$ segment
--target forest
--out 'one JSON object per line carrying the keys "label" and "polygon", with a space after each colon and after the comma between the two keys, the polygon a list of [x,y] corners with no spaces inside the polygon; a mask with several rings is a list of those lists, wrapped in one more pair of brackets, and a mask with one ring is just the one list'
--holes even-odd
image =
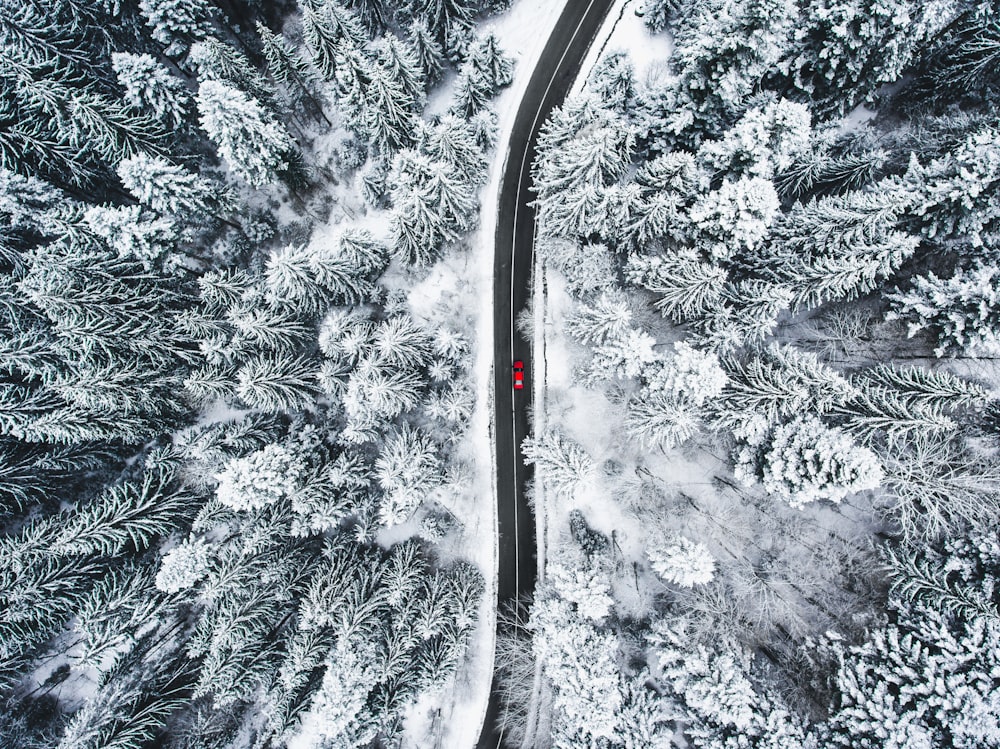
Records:
{"label": "forest", "polygon": [[1,0],[0,16],[0,497],[0,746],[23,749],[397,746],[407,712],[419,699],[432,706],[463,661],[487,582],[478,567],[442,549],[464,531],[452,508],[472,490],[456,455],[475,404],[468,325],[452,310],[420,316],[408,304],[407,291],[444,252],[461,252],[479,217],[478,194],[497,134],[490,100],[512,80],[512,60],[478,23],[506,6],[498,0]]}
{"label": "forest", "polygon": [[[647,41],[610,42],[585,82],[544,124],[533,169],[543,284],[522,327],[535,340],[536,376],[548,378],[524,452],[535,468],[535,507],[544,522],[544,571],[533,600],[504,613],[510,629],[498,644],[509,746],[618,749],[642,747],[915,749],[1000,747],[1000,436],[996,360],[1000,352],[1000,130],[1000,9],[991,2],[883,0],[647,0],[639,9]],[[653,64],[634,64],[641,43],[666,50]]]}

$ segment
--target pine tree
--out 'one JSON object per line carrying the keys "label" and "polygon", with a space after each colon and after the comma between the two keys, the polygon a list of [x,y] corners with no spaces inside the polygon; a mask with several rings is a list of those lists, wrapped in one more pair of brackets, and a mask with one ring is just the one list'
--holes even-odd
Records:
{"label": "pine tree", "polygon": [[692,114],[710,130],[722,123],[728,124],[741,110],[744,101],[754,93],[760,81],[785,54],[795,27],[797,12],[795,5],[785,0],[755,0],[751,2],[736,2],[732,0],[713,0],[712,2],[696,4],[692,12],[680,18],[676,31],[676,64],[680,79],[681,90],[691,103]]}
{"label": "pine tree", "polygon": [[386,34],[373,46],[378,63],[386,72],[389,78],[397,84],[407,99],[413,103],[415,114],[424,108],[426,83],[425,76],[412,44],[399,38],[392,34]]}
{"label": "pine tree", "polygon": [[310,53],[314,65],[325,80],[333,81],[337,70],[337,57],[340,41],[327,21],[311,4],[307,3],[302,6],[302,18],[303,36],[306,47]]}
{"label": "pine tree", "polygon": [[301,410],[311,403],[315,395],[315,376],[312,364],[305,357],[276,357],[272,355],[261,355],[250,359],[239,369],[238,376],[237,393],[240,399],[252,407],[272,411],[284,411]]}
{"label": "pine tree", "polygon": [[842,114],[871,95],[880,84],[895,81],[907,66],[922,41],[919,30],[919,6],[904,0],[888,0],[863,12],[855,5],[841,0],[823,0],[806,6],[795,36],[794,51],[787,62],[794,85],[814,98],[823,113]]}
{"label": "pine tree", "polygon": [[406,0],[406,12],[415,22],[424,22],[437,44],[449,54],[459,51],[456,45],[473,27],[472,19],[474,6],[471,0]]}
{"label": "pine tree", "polygon": [[140,202],[158,212],[182,217],[192,214],[204,214],[228,208],[232,200],[223,186],[212,182],[162,158],[143,153],[139,153],[119,163],[118,174],[124,187]]}
{"label": "pine tree", "polygon": [[270,112],[277,113],[277,107],[272,86],[263,74],[254,67],[246,56],[234,47],[214,37],[192,44],[188,59],[197,67],[199,83],[214,81],[238,90],[260,103]]}
{"label": "pine tree", "polygon": [[442,117],[426,134],[422,149],[432,159],[446,165],[470,184],[477,185],[482,183],[487,173],[488,162],[480,145],[475,140],[474,133],[466,121],[453,115],[449,114]]}
{"label": "pine tree", "polygon": [[155,39],[168,47],[168,53],[183,51],[186,44],[204,38],[210,33],[215,9],[208,0],[140,0],[140,9]]}
{"label": "pine tree", "polygon": [[[851,648],[837,643],[831,647],[837,659],[837,704],[824,730],[828,745],[836,747],[883,747],[888,741],[903,746],[918,740],[928,746],[994,747],[1000,745],[1000,724],[997,719],[995,691],[988,674],[998,667],[995,641],[1000,624],[995,614],[985,615],[962,608],[957,611],[940,597],[928,598],[923,590],[903,587],[903,599],[890,598],[890,621],[874,628],[865,642]],[[957,542],[940,559],[923,552],[919,556],[936,574],[950,576],[965,589],[990,600],[996,581],[996,537],[991,534]],[[948,684],[947,695],[940,694],[940,684]]]}
{"label": "pine tree", "polygon": [[690,587],[711,582],[715,575],[715,561],[707,547],[701,543],[695,542],[683,536],[673,538],[657,536],[653,539],[646,549],[653,569],[662,579],[683,587]]}
{"label": "pine tree", "polygon": [[784,500],[795,508],[823,498],[837,503],[849,494],[875,488],[880,484],[883,476],[883,469],[874,453],[868,449],[857,445],[841,430],[828,427],[814,417],[799,417],[786,424],[776,427],[760,447],[759,457],[753,458],[745,451],[737,464],[737,477],[750,484],[756,477],[767,492]]}
{"label": "pine tree", "polygon": [[258,21],[255,28],[261,43],[262,51],[270,76],[284,88],[287,96],[293,103],[306,99],[311,106],[311,110],[321,118],[328,125],[332,124],[324,112],[322,99],[316,92],[314,86],[316,79],[315,74],[293,46],[280,34],[275,33]]}
{"label": "pine tree", "polygon": [[173,75],[149,54],[113,53],[112,63],[119,82],[124,89],[123,101],[130,110],[137,112],[149,112],[159,122],[174,128],[179,127],[186,117],[191,99],[190,94],[182,81]]}
{"label": "pine tree", "polygon": [[782,215],[772,233],[773,241],[768,251],[776,257],[767,273],[776,281],[795,288],[794,306],[814,306],[829,300],[849,299],[876,289],[879,281],[892,274],[916,249],[919,239],[892,228],[911,201],[910,196],[894,190],[878,190],[817,199],[805,205],[797,204],[790,213]]}
{"label": "pine tree", "polygon": [[430,362],[430,336],[407,315],[395,315],[377,326],[374,331],[372,340],[374,353],[378,358],[380,365],[392,368],[417,368]]}
{"label": "pine tree", "polygon": [[725,179],[720,188],[704,195],[691,207],[689,215],[697,234],[698,245],[714,260],[727,260],[738,254],[753,256],[754,252],[767,236],[772,223],[779,214],[780,204],[772,182],[762,178],[744,176],[735,181]]}
{"label": "pine tree", "polygon": [[467,120],[471,118],[485,108],[491,96],[491,88],[484,76],[469,63],[464,63],[460,69],[454,90],[454,102],[450,110],[452,114]]}
{"label": "pine tree", "polygon": [[191,494],[176,484],[174,470],[160,466],[150,468],[143,474],[141,482],[128,481],[112,486],[100,496],[64,519],[58,534],[52,540],[52,552],[61,555],[116,555],[128,547],[140,551],[149,547],[154,540],[167,534],[193,515],[195,499]]}
{"label": "pine tree", "polygon": [[613,110],[625,114],[634,103],[636,92],[635,70],[627,53],[623,52],[613,52],[602,57],[594,68],[588,80],[588,86],[593,91]]}
{"label": "pine tree", "polygon": [[631,399],[628,403],[625,418],[625,427],[628,434],[646,447],[668,450],[684,443],[696,434],[702,425],[702,416],[699,410],[691,404],[662,393],[650,393]]}
{"label": "pine tree", "polygon": [[688,255],[677,254],[651,257],[636,255],[631,257],[625,274],[631,283],[645,287],[659,296],[654,305],[665,316],[676,322],[689,321],[709,314],[721,304],[727,276],[726,271],[717,265],[704,262]]}
{"label": "pine tree", "polygon": [[593,477],[596,466],[593,460],[581,445],[555,431],[549,431],[540,436],[527,438],[521,446],[526,461],[535,464],[545,477],[546,483],[560,494],[571,495],[579,487],[587,483]]}
{"label": "pine tree", "polygon": [[197,100],[201,126],[214,142],[232,169],[252,186],[258,187],[273,181],[280,172],[287,169],[294,150],[292,139],[282,125],[256,100],[239,90],[215,81],[205,81],[200,86]]}
{"label": "pine tree", "polygon": [[415,125],[415,113],[419,106],[412,93],[413,83],[409,81],[410,71],[397,69],[396,63],[408,64],[399,57],[391,56],[368,69],[370,77],[364,90],[364,120],[363,131],[369,141],[382,153],[387,155],[411,144]]}
{"label": "pine tree", "polygon": [[959,269],[949,278],[940,278],[932,272],[913,278],[910,289],[887,295],[893,307],[887,319],[901,319],[907,323],[910,337],[925,329],[934,334],[939,345],[933,353],[940,358],[950,351],[961,351],[973,356],[995,356],[1000,350],[1000,297],[995,279],[1000,271],[995,265],[978,264],[968,269]]}
{"label": "pine tree", "polygon": [[513,79],[513,60],[504,53],[495,34],[491,32],[476,40],[469,48],[466,61],[480,76],[490,91],[490,97],[494,96],[499,90],[510,85]]}
{"label": "pine tree", "polygon": [[138,206],[115,207],[94,206],[86,210],[83,217],[86,226],[95,236],[100,238],[121,257],[137,261],[145,268],[164,267],[179,243],[180,237],[173,221],[166,217],[155,217]]}
{"label": "pine tree", "polygon": [[769,427],[785,419],[809,412],[820,414],[825,413],[854,396],[857,392],[848,381],[822,363],[815,355],[790,347],[773,344],[766,349],[743,360],[732,358],[723,359],[723,367],[729,379],[718,402],[713,405],[716,423],[723,428],[733,429],[737,436],[752,442],[760,438]]}
{"label": "pine tree", "polygon": [[627,299],[623,295],[604,294],[592,305],[580,304],[566,319],[565,324],[567,332],[581,342],[592,344],[602,344],[621,337],[631,328],[632,312]]}
{"label": "pine tree", "polygon": [[928,237],[939,241],[954,238],[966,239],[975,247],[982,246],[1000,225],[1000,129],[985,127],[970,133],[950,152],[924,166],[913,156],[906,175],[901,178],[901,189],[912,192],[916,205],[912,211],[920,218],[921,230]]}
{"label": "pine tree", "polygon": [[440,77],[443,69],[444,57],[443,49],[437,41],[425,22],[421,20],[415,20],[410,27],[409,39],[411,43],[417,60],[425,80],[425,85],[436,83]]}

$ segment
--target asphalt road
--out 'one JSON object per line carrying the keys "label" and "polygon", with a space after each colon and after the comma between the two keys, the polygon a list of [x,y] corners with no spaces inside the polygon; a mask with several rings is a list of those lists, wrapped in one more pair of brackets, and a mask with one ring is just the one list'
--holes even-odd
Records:
{"label": "asphalt road", "polygon": [[[535,68],[517,112],[501,185],[495,246],[494,290],[495,308],[495,410],[499,552],[497,592],[500,607],[534,592],[536,577],[535,522],[524,491],[526,482],[531,476],[531,467],[524,465],[519,444],[528,435],[533,379],[531,345],[515,330],[516,315],[528,305],[534,252],[535,210],[528,204],[536,197],[530,190],[530,169],[535,156],[538,130],[554,107],[562,103],[603,20],[614,0],[568,0]],[[478,749],[499,747],[503,732],[495,727],[499,706],[495,680]],[[519,359],[525,362],[525,389],[515,392],[512,387],[512,362]]]}

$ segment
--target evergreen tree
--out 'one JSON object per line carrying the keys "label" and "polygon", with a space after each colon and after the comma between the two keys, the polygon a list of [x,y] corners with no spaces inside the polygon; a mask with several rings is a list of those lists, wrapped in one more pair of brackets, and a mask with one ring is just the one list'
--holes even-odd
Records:
{"label": "evergreen tree", "polygon": [[721,304],[727,276],[726,271],[717,265],[701,261],[689,255],[676,254],[657,256],[631,256],[625,275],[630,282],[648,289],[659,296],[653,305],[665,316],[676,322],[690,321],[709,314]]}
{"label": "evergreen tree", "polygon": [[691,540],[683,536],[674,538],[658,537],[653,539],[647,550],[653,569],[660,577],[669,582],[685,587],[709,583],[715,577],[715,560],[705,545]]}
{"label": "evergreen tree", "polygon": [[847,299],[872,291],[880,280],[891,274],[916,250],[918,239],[892,228],[911,202],[909,195],[893,190],[878,190],[817,199],[804,205],[798,203],[789,214],[783,214],[772,231],[773,240],[768,250],[774,257],[767,272],[775,281],[789,285],[794,291],[793,306],[815,306],[825,301]]}
{"label": "evergreen tree", "polygon": [[986,242],[991,244],[1000,224],[1000,130],[984,127],[968,134],[952,151],[924,166],[914,157],[901,181],[902,189],[912,192],[916,203],[913,212],[919,219],[923,233],[929,238],[938,240],[959,239],[970,242],[975,247],[980,247]]}
{"label": "evergreen tree", "polygon": [[189,54],[190,61],[196,66],[200,83],[212,81],[224,84],[240,91],[261,104],[272,113],[277,111],[272,85],[261,72],[254,67],[246,56],[234,47],[214,37],[193,44]]}
{"label": "evergreen tree", "polygon": [[450,55],[459,51],[463,40],[473,27],[474,3],[470,0],[405,0],[406,12],[414,22],[423,22],[438,45]]}
{"label": "evergreen tree", "polygon": [[192,42],[206,37],[210,32],[215,9],[208,0],[140,0],[139,7],[146,22],[152,31],[153,38],[167,46],[168,55],[183,52],[186,46]]}
{"label": "evergreen tree", "polygon": [[191,97],[183,82],[172,74],[149,54],[113,53],[112,62],[119,82],[124,89],[123,100],[129,109],[138,112],[147,112],[153,115],[157,121],[174,128],[179,127],[185,119],[189,108]]}
{"label": "evergreen tree", "polygon": [[491,32],[476,40],[469,48],[465,62],[480,76],[490,92],[490,98],[501,89],[511,85],[513,78],[513,60],[504,53],[495,34]]}
{"label": "evergreen tree", "polygon": [[926,329],[935,336],[939,345],[934,350],[935,356],[942,357],[949,351],[961,351],[973,356],[995,356],[1000,350],[1000,300],[995,279],[1000,271],[995,265],[978,264],[968,269],[959,269],[949,278],[940,278],[932,272],[926,275],[914,277],[910,289],[887,294],[892,307],[887,319],[900,319],[907,323],[909,336]]}
{"label": "evergreen tree", "polygon": [[732,429],[737,436],[753,444],[758,442],[771,426],[785,419],[811,412],[819,414],[825,413],[852,397],[856,392],[849,382],[821,362],[815,355],[790,347],[773,344],[765,350],[741,360],[731,357],[722,360],[723,367],[729,379],[718,401],[713,404],[716,423],[723,428]]}
{"label": "evergreen tree", "polygon": [[258,187],[273,181],[279,173],[288,168],[290,158],[294,155],[294,145],[287,131],[260,103],[240,90],[216,81],[205,81],[200,86],[197,100],[201,126],[214,142],[232,169],[252,186]]}
{"label": "evergreen tree", "polygon": [[214,183],[162,158],[143,153],[139,153],[119,163],[118,174],[124,187],[140,202],[158,212],[183,217],[193,214],[203,214],[224,209],[230,205],[231,198],[223,186]]}
{"label": "evergreen tree", "polygon": [[895,81],[929,37],[948,24],[948,11],[902,0],[887,0],[864,10],[855,4],[838,0],[817,0],[806,5],[795,35],[794,51],[785,62],[795,85],[816,100],[823,113],[842,114],[870,96],[879,85]]}
{"label": "evergreen tree", "polygon": [[579,487],[591,479],[596,468],[593,460],[582,446],[557,431],[549,431],[538,437],[527,438],[522,445],[522,451],[527,461],[536,465],[546,478],[546,482],[558,493],[570,495]]}
{"label": "evergreen tree", "polygon": [[634,103],[636,92],[635,70],[626,52],[615,52],[603,56],[594,69],[588,81],[588,86],[612,109],[623,114],[627,112]]}
{"label": "evergreen tree", "polygon": [[883,471],[878,459],[871,450],[855,445],[847,434],[837,429],[828,427],[814,417],[800,417],[775,428],[756,453],[751,448],[741,452],[737,465],[737,474],[744,482],[751,483],[758,479],[768,493],[781,498],[794,507],[800,507],[807,503],[822,499],[838,502],[849,494],[875,488],[881,483]]}
{"label": "evergreen tree", "polygon": [[273,355],[262,355],[251,358],[239,369],[238,376],[237,393],[240,399],[252,407],[272,411],[289,411],[303,409],[311,403],[315,395],[315,377],[311,363],[305,357],[277,357]]}
{"label": "evergreen tree", "polygon": [[443,70],[444,60],[443,50],[436,40],[426,24],[421,20],[414,20],[410,27],[408,39],[412,47],[415,58],[423,74],[425,85],[430,85],[438,81]]}
{"label": "evergreen tree", "polygon": [[163,466],[154,466],[145,470],[141,481],[128,481],[112,486],[101,495],[64,519],[58,533],[53,536],[51,552],[60,555],[116,555],[128,547],[140,552],[149,547],[154,540],[168,534],[187,519],[193,517],[195,497],[176,484],[174,470]]}
{"label": "evergreen tree", "polygon": [[695,4],[691,12],[680,18],[675,32],[676,44],[676,65],[682,97],[680,101],[681,113],[674,118],[689,117],[706,130],[715,130],[720,124],[729,125],[742,111],[746,100],[758,89],[760,82],[787,51],[797,21],[797,8],[787,0],[754,0],[750,2],[731,0],[714,0],[710,2]]}
{"label": "evergreen tree", "polygon": [[[952,542],[944,555],[918,553],[918,562],[937,575],[949,577],[980,600],[990,600],[990,613],[951,606],[946,596],[930,595],[924,586],[901,586],[896,589],[900,596],[889,599],[890,621],[876,626],[862,645],[850,647],[834,643],[832,649],[837,658],[837,700],[824,732],[829,745],[837,747],[881,747],[890,742],[907,747],[917,740],[929,747],[1000,747],[1000,729],[996,709],[996,692],[989,674],[997,667],[995,642],[1000,624],[991,600],[996,580],[997,541],[994,534],[978,535]],[[948,684],[945,695],[940,693],[940,684]]]}

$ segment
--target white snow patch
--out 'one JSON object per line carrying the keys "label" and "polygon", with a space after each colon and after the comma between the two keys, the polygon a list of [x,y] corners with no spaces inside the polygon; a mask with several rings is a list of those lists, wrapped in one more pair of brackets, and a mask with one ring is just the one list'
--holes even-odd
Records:
{"label": "white snow patch", "polygon": [[635,68],[636,80],[641,81],[652,67],[665,61],[671,54],[673,47],[671,36],[666,31],[652,34],[636,11],[642,7],[642,0],[616,0],[583,61],[580,72],[569,92],[573,95],[578,94],[584,87],[594,67],[606,54],[621,50],[627,51]]}

